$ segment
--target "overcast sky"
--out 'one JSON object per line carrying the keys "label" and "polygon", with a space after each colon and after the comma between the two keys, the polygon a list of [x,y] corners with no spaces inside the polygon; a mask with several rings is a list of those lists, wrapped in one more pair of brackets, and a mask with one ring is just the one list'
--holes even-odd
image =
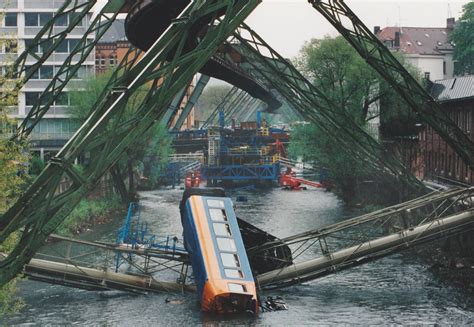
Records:
{"label": "overcast sky", "polygon": [[[321,38],[327,35],[336,36],[337,32],[332,27],[306,0],[263,0],[246,21],[268,43],[283,56],[291,58],[295,56],[305,41],[315,38]],[[345,0],[348,5],[371,30],[377,25],[382,27],[389,26],[424,27],[445,27],[448,16],[458,18],[461,14],[463,5],[469,2],[468,0],[420,0],[416,1],[402,0],[397,1],[389,0]],[[99,2],[104,3],[108,0],[99,0]]]}
{"label": "overcast sky", "polygon": [[[282,55],[286,57],[292,57],[296,55],[304,42],[312,38],[321,38],[327,35],[335,36],[339,33],[305,0],[264,0],[246,21],[263,39]],[[457,19],[461,14],[463,5],[470,1],[452,1],[434,0],[412,1],[404,0],[400,1],[380,0],[345,0],[348,5],[371,30],[377,25],[383,27],[388,26],[433,27],[444,27],[449,14]]]}

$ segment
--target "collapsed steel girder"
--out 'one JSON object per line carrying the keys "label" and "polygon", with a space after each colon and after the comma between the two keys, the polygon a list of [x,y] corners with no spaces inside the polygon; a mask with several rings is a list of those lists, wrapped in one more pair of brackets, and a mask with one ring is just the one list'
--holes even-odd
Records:
{"label": "collapsed steel girder", "polygon": [[443,139],[462,159],[470,168],[474,170],[474,142],[442,111],[441,107],[378,39],[363,23],[342,0],[307,0],[311,5],[326,18],[355,49],[367,63],[373,67],[405,100],[412,110],[418,114],[421,119],[432,127]]}
{"label": "collapsed steel girder", "polygon": [[[20,272],[25,263],[29,261],[45,240],[63,221],[83,197],[93,190],[99,179],[118,159],[131,143],[141,136],[161,119],[175,95],[186,85],[192,77],[209,59],[215,52],[218,47],[253,10],[261,0],[237,1],[218,1],[205,0],[193,2],[189,5],[135,65],[116,78],[107,96],[103,97],[83,125],[51,161],[28,189],[20,198],[0,219],[0,243],[5,242],[12,233],[19,232],[22,236],[8,257],[0,262],[0,285],[3,285]],[[204,17],[209,20],[195,48],[183,52],[185,42],[196,21]],[[143,87],[148,88],[148,93],[130,118],[125,118],[124,113],[127,102],[132,93]],[[90,163],[82,172],[73,166],[74,160],[83,153],[90,153]],[[57,193],[57,186],[63,175],[67,177],[72,183],[63,193]],[[224,12],[218,22],[217,12]]]}
{"label": "collapsed steel girder", "polygon": [[[0,218],[0,242],[4,242],[10,234],[23,228],[21,241],[7,259],[0,262],[0,285],[11,279],[32,256],[46,238],[65,218],[83,196],[93,189],[100,176],[112,165],[129,145],[162,117],[173,98],[212,55],[220,44],[260,1],[250,1],[232,6],[232,1],[203,1],[190,7],[181,15],[138,63],[136,53],[132,51],[121,67],[120,73],[115,73],[90,117],[56,157],[52,160],[34,183],[14,206]],[[321,128],[337,138],[341,132],[340,144],[357,158],[373,160],[378,173],[382,174],[386,167],[393,177],[400,178],[400,174],[405,174],[405,180],[410,186],[417,184],[403,166],[381,150],[380,145],[362,130],[354,128],[353,122],[341,112],[330,112],[331,102],[308,82],[290,65],[244,25],[243,26],[251,36],[246,40],[239,31],[234,37],[242,43],[245,56],[256,60],[250,62],[256,69],[257,77],[267,80],[308,119],[316,123],[329,125]],[[223,20],[214,20],[215,25],[210,27],[197,48],[184,54],[182,50],[191,23],[200,15],[204,16],[223,7],[227,9]],[[140,107],[132,118],[123,119],[124,108],[130,95],[140,87],[148,85],[148,93]],[[67,70],[54,77],[58,79],[48,90],[52,96],[45,97],[49,106],[75,72]],[[47,105],[33,110],[20,130],[22,135],[27,135],[47,110]],[[459,143],[458,150],[465,141],[450,124],[437,116],[433,121],[449,137],[454,134],[452,142]],[[90,153],[92,160],[83,173],[71,165],[77,156],[84,152]],[[104,32],[116,16],[117,10],[114,15],[94,25],[95,31]],[[72,185],[63,193],[56,193],[59,182],[64,175],[72,181]],[[84,60],[92,48],[80,44],[75,48]],[[37,63],[25,73],[25,79],[29,78],[45,59],[37,56]],[[262,57],[261,49],[270,50],[272,59]],[[472,146],[468,144],[464,159],[470,159]],[[53,42],[45,55],[50,55],[59,42]],[[337,123],[336,115],[343,115],[344,125]],[[355,15],[350,19],[363,26]],[[405,92],[409,91],[412,84],[406,82]],[[311,1],[316,7],[321,5],[322,1]],[[394,67],[387,63],[384,68],[389,70]],[[369,47],[368,54],[373,54],[375,50]],[[427,115],[427,109],[423,107],[421,113]],[[311,107],[318,108],[318,113],[311,111]],[[336,1],[330,4],[346,6]],[[334,20],[334,24],[340,26],[341,22]],[[381,153],[388,158],[380,158]],[[400,91],[403,85],[395,88]],[[392,81],[399,82],[395,76]],[[34,40],[40,43],[40,37]],[[346,7],[345,13],[350,13]]]}
{"label": "collapsed steel girder", "polygon": [[375,260],[417,245],[441,239],[470,230],[474,228],[474,212],[472,208],[473,202],[474,188],[467,189],[453,189],[442,192],[434,192],[412,200],[357,217],[346,220],[317,230],[313,230],[281,239],[277,242],[270,242],[248,250],[249,258],[261,255],[267,251],[278,248],[283,245],[293,247],[293,258],[297,258],[306,251],[310,251],[313,259],[296,262],[291,265],[257,276],[260,286],[267,288],[279,288],[315,279]]}

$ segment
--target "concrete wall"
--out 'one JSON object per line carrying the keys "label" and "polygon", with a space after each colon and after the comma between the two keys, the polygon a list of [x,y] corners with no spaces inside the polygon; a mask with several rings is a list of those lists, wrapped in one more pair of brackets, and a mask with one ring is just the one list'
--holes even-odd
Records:
{"label": "concrete wall", "polygon": [[419,69],[420,73],[424,76],[426,72],[430,72],[430,80],[434,81],[444,79],[452,78],[454,74],[454,65],[451,53],[446,55],[442,56],[406,55],[406,57],[408,62],[414,66]]}

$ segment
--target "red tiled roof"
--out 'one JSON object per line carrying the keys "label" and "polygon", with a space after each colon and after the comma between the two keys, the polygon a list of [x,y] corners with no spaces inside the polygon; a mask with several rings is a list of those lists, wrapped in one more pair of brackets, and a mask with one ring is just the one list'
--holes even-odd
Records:
{"label": "red tiled roof", "polygon": [[448,39],[449,30],[446,28],[435,28],[413,27],[385,27],[377,35],[381,41],[386,41],[395,40],[395,32],[400,32],[400,52],[407,54],[441,55],[447,51],[452,52],[453,48]]}

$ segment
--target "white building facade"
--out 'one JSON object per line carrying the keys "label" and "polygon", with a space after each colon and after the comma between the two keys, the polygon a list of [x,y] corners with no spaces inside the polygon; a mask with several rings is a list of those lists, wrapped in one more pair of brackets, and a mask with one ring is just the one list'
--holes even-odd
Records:
{"label": "white building facade", "polygon": [[[56,11],[64,4],[64,0],[0,0],[0,8],[4,13],[1,23],[0,32],[2,39],[9,39],[10,46],[2,46],[0,50],[0,61],[3,65],[16,59],[32,41],[43,26],[53,19]],[[19,96],[17,108],[12,109],[11,116],[19,120],[24,119],[38,99],[39,95],[45,90],[56,73],[74,48],[85,34],[89,26],[92,13],[83,18],[81,23],[72,31],[22,89]],[[78,127],[78,122],[71,118],[69,107],[70,103],[69,89],[66,87],[61,95],[50,108],[44,117],[35,128],[31,136],[33,150],[39,151],[42,155],[46,152],[55,152],[62,147]],[[95,55],[93,51],[82,65],[73,79],[75,86],[87,76],[95,73]],[[68,25],[73,13],[57,22],[54,28],[55,33],[64,30]],[[35,58],[28,57],[26,65],[35,63]],[[42,53],[43,49],[39,46],[36,53]],[[95,38],[91,35],[91,41]],[[77,63],[77,59],[73,64]]]}
{"label": "white building facade", "polygon": [[453,30],[455,22],[453,18],[448,18],[446,27],[433,28],[431,27],[386,27],[382,29],[376,25],[374,32],[383,43],[392,51],[401,53],[407,60],[411,64],[418,69],[423,76],[431,81],[451,78],[454,76],[453,45],[449,40],[449,33]]}

